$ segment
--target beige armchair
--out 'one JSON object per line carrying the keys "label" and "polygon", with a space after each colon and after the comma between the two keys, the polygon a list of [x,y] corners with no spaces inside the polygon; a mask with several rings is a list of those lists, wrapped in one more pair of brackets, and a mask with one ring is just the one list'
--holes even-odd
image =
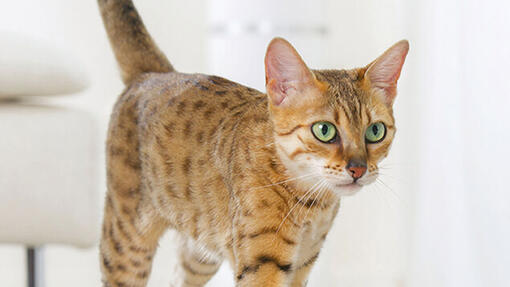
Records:
{"label": "beige armchair", "polygon": [[86,75],[82,73],[72,58],[35,39],[11,35],[0,35],[3,39],[0,51],[0,243],[20,244],[27,247],[27,280],[29,286],[42,286],[44,282],[40,280],[37,254],[40,247],[49,244],[66,244],[81,247],[91,246],[97,241],[99,228],[98,156],[101,150],[97,143],[97,128],[93,119],[88,113],[73,109],[46,104],[41,96],[64,95],[80,91],[87,86]]}

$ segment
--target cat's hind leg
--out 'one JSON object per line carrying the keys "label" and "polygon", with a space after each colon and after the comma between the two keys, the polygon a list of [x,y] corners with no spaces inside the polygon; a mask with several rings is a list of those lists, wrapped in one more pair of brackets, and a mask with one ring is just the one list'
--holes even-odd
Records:
{"label": "cat's hind leg", "polygon": [[179,276],[176,281],[176,284],[171,287],[191,287],[204,286],[216,273],[221,265],[222,261],[221,257],[213,254],[196,245],[192,240],[187,239],[183,239],[183,243],[179,250],[179,260],[178,264]]}
{"label": "cat's hind leg", "polygon": [[114,200],[112,195],[108,193],[105,205],[105,210],[103,224],[103,230],[100,245],[100,258],[103,286],[108,287],[145,287],[151,270],[153,257],[156,251],[158,240],[166,229],[166,225],[163,220],[147,211],[144,204],[131,205],[119,200]]}

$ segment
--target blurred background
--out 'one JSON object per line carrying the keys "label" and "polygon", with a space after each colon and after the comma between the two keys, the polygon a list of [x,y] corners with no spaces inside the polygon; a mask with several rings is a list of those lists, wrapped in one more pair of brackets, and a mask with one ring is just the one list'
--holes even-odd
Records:
{"label": "blurred background", "polygon": [[[510,188],[506,181],[510,168],[510,127],[507,120],[510,103],[508,83],[510,76],[510,2],[502,0],[440,0],[418,1],[390,0],[278,0],[239,1],[231,0],[140,0],[135,3],[149,31],[176,68],[182,72],[212,73],[264,90],[263,58],[267,44],[275,36],[283,36],[295,45],[309,67],[340,69],[367,65],[397,40],[409,39],[411,48],[401,76],[395,110],[398,132],[389,157],[381,164],[381,180],[357,195],[343,200],[341,210],[310,279],[309,286],[387,286],[404,287],[510,286]],[[12,287],[27,286],[25,246],[38,246],[38,266],[44,286],[101,286],[97,246],[105,187],[104,144],[108,119],[114,102],[123,88],[95,1],[37,0],[2,1],[0,12],[0,285]],[[168,286],[173,273],[175,250],[173,233],[169,233],[162,239],[148,286]],[[231,269],[225,264],[209,286],[233,286]]]}

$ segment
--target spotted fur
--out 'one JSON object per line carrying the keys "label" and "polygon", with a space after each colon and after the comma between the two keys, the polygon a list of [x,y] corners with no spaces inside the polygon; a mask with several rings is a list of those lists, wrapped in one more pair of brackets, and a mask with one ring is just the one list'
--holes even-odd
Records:
{"label": "spotted fur", "polygon": [[[118,100],[111,116],[107,142],[107,189],[100,253],[104,286],[117,287],[146,286],[159,238],[168,229],[177,230],[182,239],[179,257],[180,275],[175,278],[172,286],[203,286],[215,273],[224,259],[232,265],[236,286],[305,286],[309,272],[319,255],[321,248],[339,208],[340,195],[354,193],[359,186],[372,182],[377,175],[377,163],[387,155],[395,130],[391,104],[393,100],[392,85],[378,86],[377,66],[384,58],[364,68],[349,70],[308,70],[290,44],[282,39],[276,39],[269,46],[266,61],[268,88],[267,94],[216,76],[177,73],[159,51],[145,29],[130,0],[98,0],[107,30],[127,87]],[[308,75],[306,84],[288,88],[289,82],[275,82],[281,71],[272,69],[271,57],[279,57],[283,53],[300,65],[300,75]],[[309,128],[317,120],[334,122],[339,134],[339,141],[327,145],[315,139]],[[373,121],[383,121],[388,129],[385,141],[370,146],[364,139],[364,130]],[[355,183],[347,171],[347,165],[352,158],[363,159],[368,167],[367,173]],[[350,179],[348,184],[338,183],[346,178]]]}

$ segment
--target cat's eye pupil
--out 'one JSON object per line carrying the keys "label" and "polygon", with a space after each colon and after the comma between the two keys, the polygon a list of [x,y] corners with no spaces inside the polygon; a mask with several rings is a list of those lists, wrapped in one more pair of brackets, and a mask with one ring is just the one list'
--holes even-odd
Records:
{"label": "cat's eye pupil", "polygon": [[377,135],[378,133],[378,126],[377,125],[373,125],[372,127],[372,131],[374,135]]}
{"label": "cat's eye pupil", "polygon": [[327,135],[329,127],[328,126],[324,124],[323,126],[322,124],[321,131],[323,135]]}

